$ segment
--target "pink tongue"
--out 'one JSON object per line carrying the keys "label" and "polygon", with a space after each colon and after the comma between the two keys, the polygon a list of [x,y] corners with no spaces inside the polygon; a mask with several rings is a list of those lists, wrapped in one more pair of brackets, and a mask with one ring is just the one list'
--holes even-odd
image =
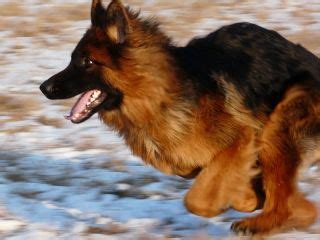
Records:
{"label": "pink tongue", "polygon": [[86,92],[80,96],[80,97],[75,104],[71,110],[70,115],[65,117],[68,119],[69,120],[77,114],[79,114],[83,112],[86,108],[86,104],[88,103],[90,98],[94,92],[94,90],[93,90]]}

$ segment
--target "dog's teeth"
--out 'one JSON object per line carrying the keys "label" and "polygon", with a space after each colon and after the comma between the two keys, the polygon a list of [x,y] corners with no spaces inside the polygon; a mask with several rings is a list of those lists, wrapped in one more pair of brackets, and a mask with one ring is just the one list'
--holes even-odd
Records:
{"label": "dog's teeth", "polygon": [[97,98],[101,95],[101,91],[98,90],[94,92],[93,95],[94,98]]}
{"label": "dog's teeth", "polygon": [[99,90],[97,90],[93,92],[89,100],[89,104],[90,104],[96,100],[97,100],[100,95],[101,95],[101,91]]}

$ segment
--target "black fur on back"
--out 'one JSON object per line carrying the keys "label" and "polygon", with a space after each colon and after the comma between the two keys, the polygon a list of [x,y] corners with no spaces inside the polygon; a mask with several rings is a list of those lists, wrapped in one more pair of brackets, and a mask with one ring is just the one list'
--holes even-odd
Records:
{"label": "black fur on back", "polygon": [[265,29],[254,24],[246,23],[236,23],[222,28],[214,32],[203,38],[198,38],[191,41],[184,47],[171,47],[170,50],[174,56],[187,78],[191,79],[194,86],[199,92],[217,91],[218,86],[213,76],[227,76],[227,80],[231,82],[243,96],[246,106],[255,112],[263,106],[266,108],[267,112],[271,112],[280,100],[287,88],[301,79],[301,77],[306,75],[314,80],[315,84],[320,84],[320,60],[314,55],[301,46],[292,43],[284,38],[276,32]]}

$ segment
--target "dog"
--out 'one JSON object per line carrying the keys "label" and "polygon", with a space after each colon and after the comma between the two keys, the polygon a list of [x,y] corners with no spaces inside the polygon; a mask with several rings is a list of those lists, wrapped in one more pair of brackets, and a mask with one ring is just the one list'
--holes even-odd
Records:
{"label": "dog", "polygon": [[[232,224],[231,228],[235,233],[265,234],[278,230],[309,227],[317,219],[317,208],[298,190],[296,175],[304,157],[316,149],[320,132],[320,60],[306,49],[287,40],[275,32],[250,23],[237,23],[220,28],[206,36],[193,39],[185,46],[176,46],[160,29],[156,21],[140,17],[138,13],[125,6],[118,0],[113,0],[106,8],[100,0],[93,0],[91,10],[91,25],[72,53],[71,61],[67,68],[43,83],[39,88],[48,99],[66,99],[82,94],[66,118],[76,124],[82,123],[97,112],[102,121],[121,135],[134,154],[140,156],[146,164],[150,164],[161,172],[196,179],[184,199],[185,207],[194,214],[211,218],[230,208],[245,212],[251,212],[261,206],[262,212],[253,217],[243,219]],[[263,184],[252,184],[256,179]]]}

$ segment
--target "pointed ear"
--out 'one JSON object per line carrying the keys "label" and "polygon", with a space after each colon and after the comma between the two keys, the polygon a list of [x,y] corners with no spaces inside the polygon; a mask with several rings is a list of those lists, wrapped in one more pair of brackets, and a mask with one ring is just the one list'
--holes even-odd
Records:
{"label": "pointed ear", "polygon": [[106,21],[105,30],[108,36],[113,42],[117,44],[121,44],[125,42],[127,34],[128,34],[130,27],[129,19],[128,14],[126,9],[119,0],[112,0],[112,1],[109,5],[106,11]]}
{"label": "pointed ear", "polygon": [[99,27],[104,25],[105,23],[106,9],[104,8],[102,3],[101,0],[94,0],[92,1],[91,14],[91,21],[93,26]]}

